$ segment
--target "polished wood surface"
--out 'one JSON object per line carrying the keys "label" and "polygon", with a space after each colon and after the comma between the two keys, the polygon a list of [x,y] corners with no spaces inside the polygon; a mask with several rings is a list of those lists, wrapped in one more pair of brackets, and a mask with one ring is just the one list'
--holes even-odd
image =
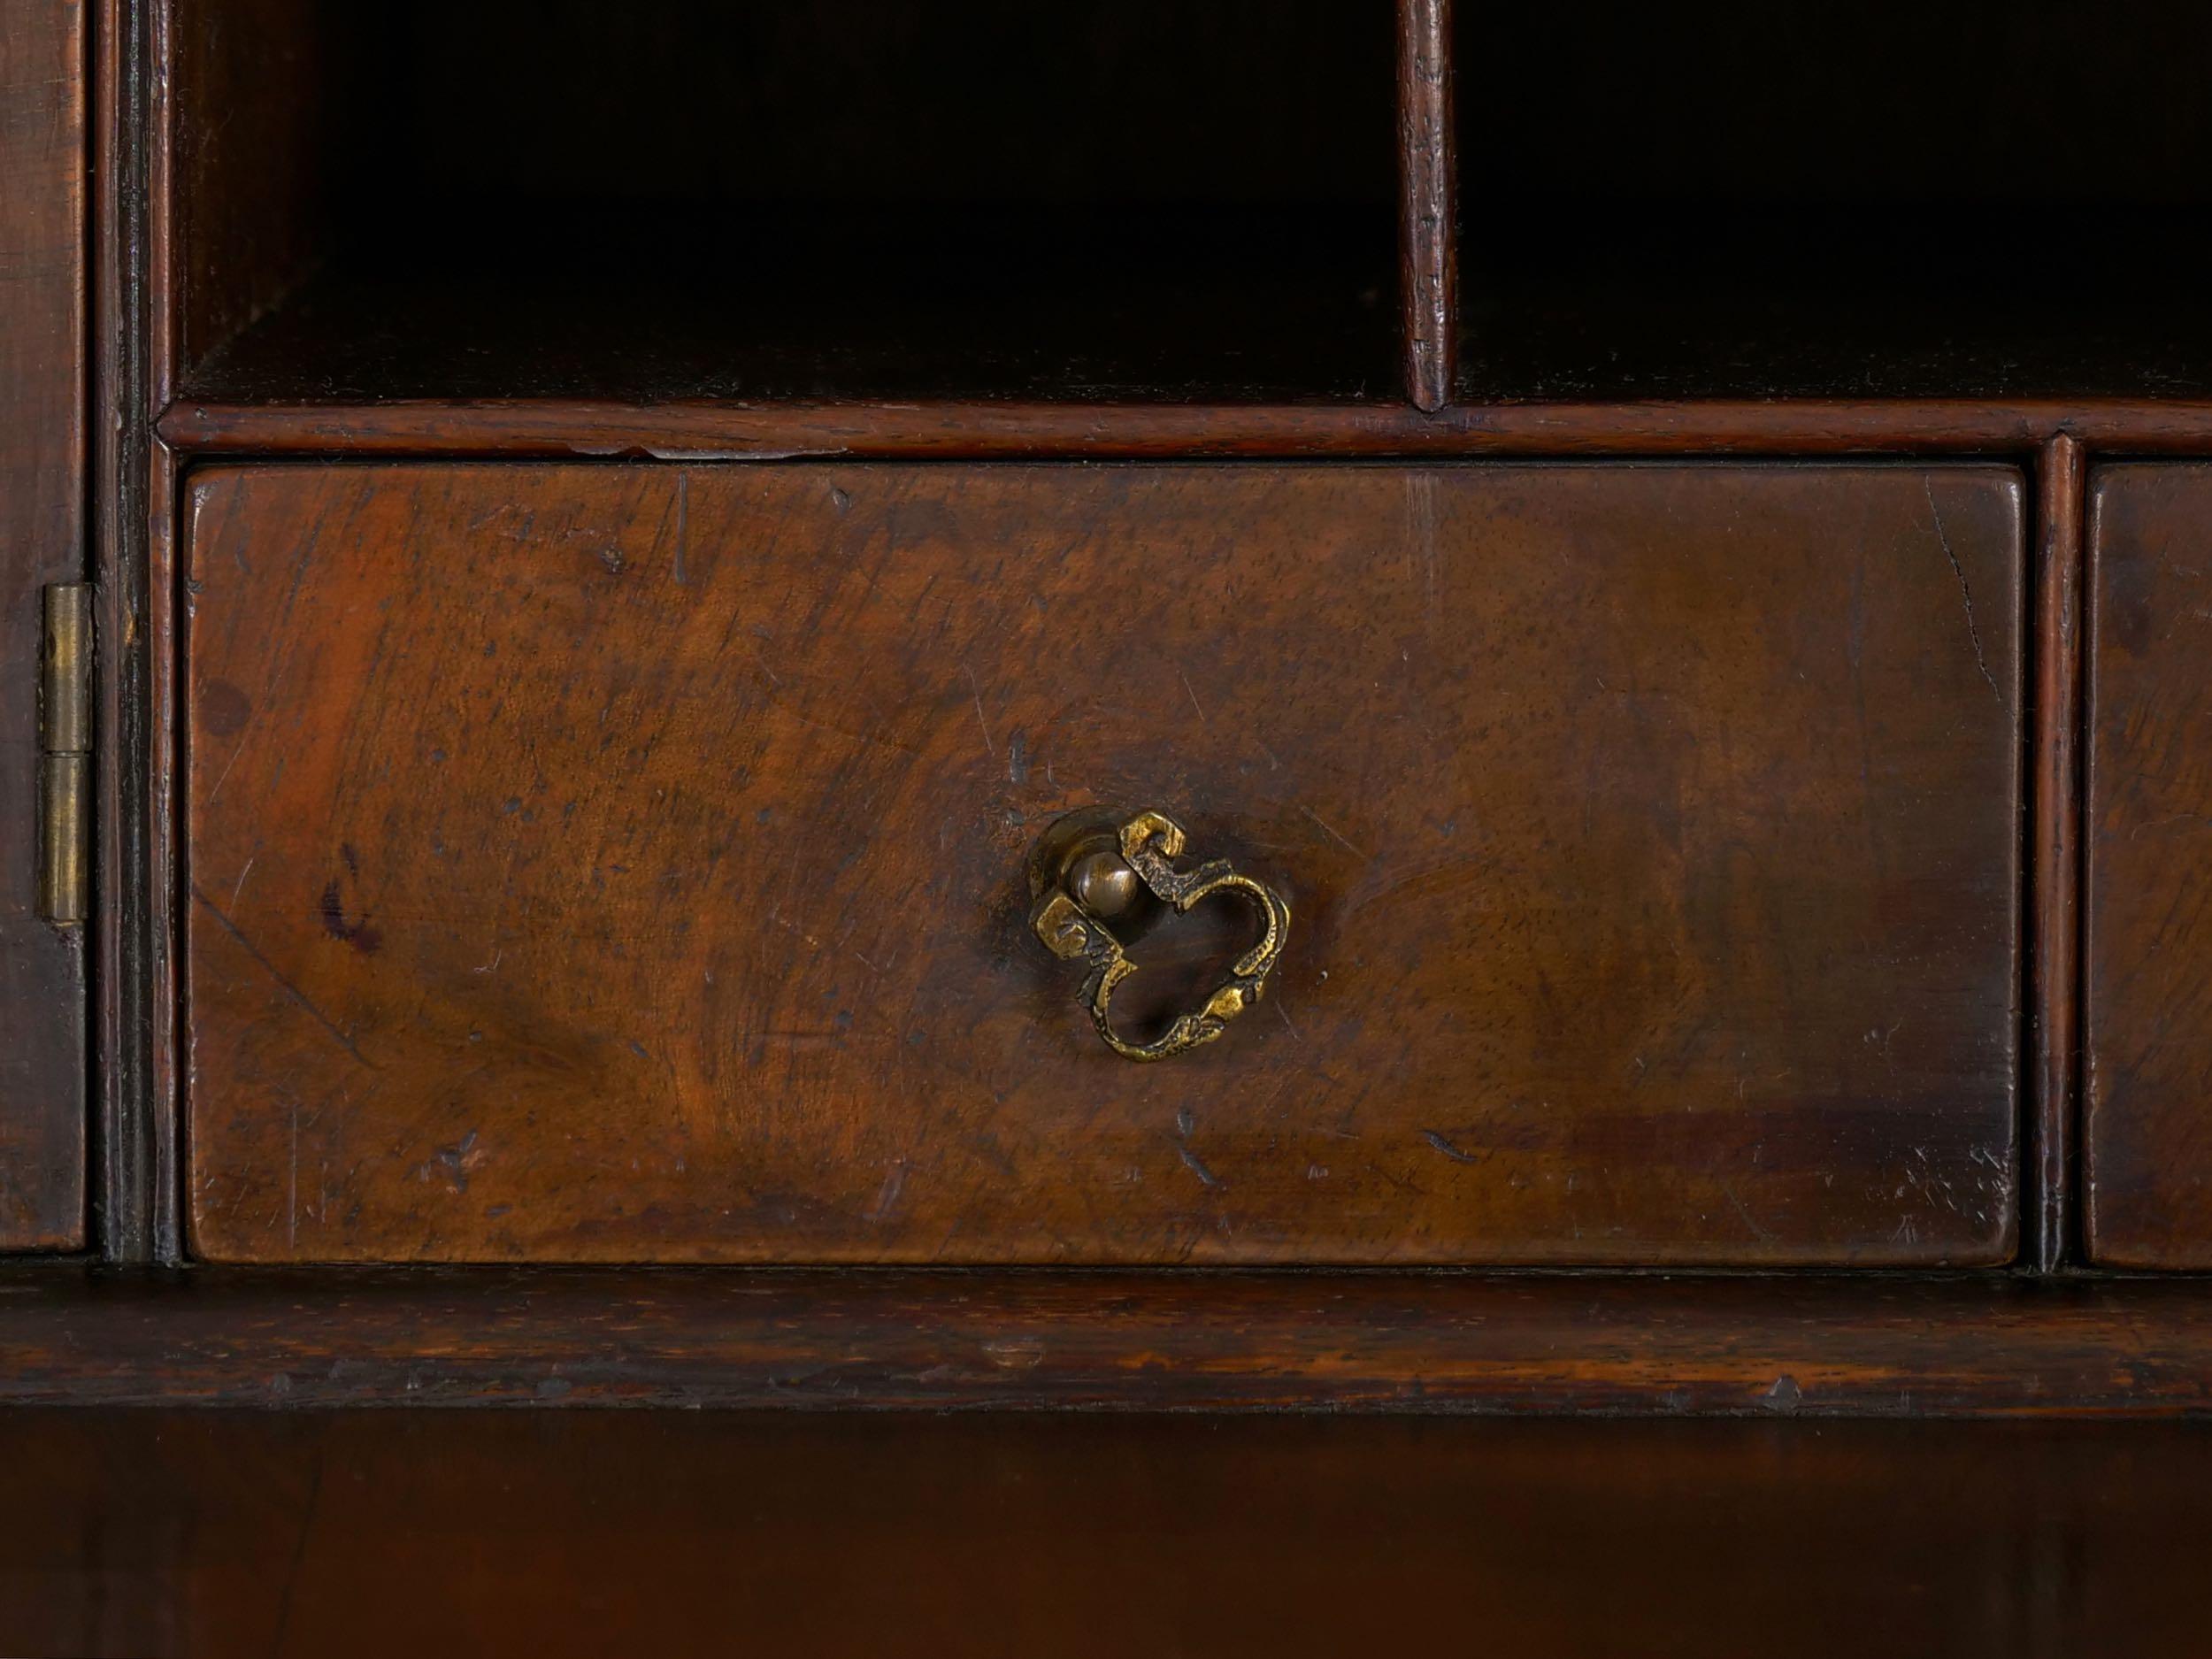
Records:
{"label": "polished wood surface", "polygon": [[2078,1133],[2079,1064],[2080,790],[2079,733],[2083,717],[2083,592],[2085,455],[2079,442],[2062,434],[2043,448],[2037,459],[2036,555],[2033,572],[2033,701],[2030,815],[2029,973],[2028,1180],[2024,1202],[2024,1256],[2046,1272],[2078,1256]]}
{"label": "polished wood surface", "polygon": [[[1993,1263],[2012,1250],[2022,530],[2020,480],[2003,468],[735,469],[220,468],[196,475],[188,572],[190,1205],[196,1253],[211,1260]],[[1089,803],[1160,807],[1287,895],[1299,922],[1265,1008],[1199,1054],[1140,1070],[1107,1053],[1025,924],[1025,856],[1056,816]]]}
{"label": "polished wood surface", "polygon": [[1346,403],[1085,406],[1041,402],[811,403],[764,406],[686,400],[645,407],[594,399],[395,400],[371,403],[222,403],[188,397],[160,412],[159,434],[180,453],[196,456],[508,458],[1098,458],[1102,459],[1686,457],[1930,457],[2031,454],[2061,435],[2094,450],[2189,457],[2212,451],[2212,401],[2181,399],[1918,398],[1785,402],[1715,399],[1452,406],[1430,413],[1406,407]]}
{"label": "polished wood surface", "polygon": [[82,1413],[1,1415],[0,1648],[90,1655],[495,1654],[1269,1655],[1499,1651],[1527,1655],[2043,1655],[2122,1659],[2199,1652],[2212,1593],[2203,1571],[2212,1434],[2206,1427],[1346,1421],[1327,1419],[768,1417],[723,1414]]}
{"label": "polished wood surface", "polygon": [[1670,1416],[2203,1416],[2212,1412],[2212,1297],[2193,1279],[2080,1280],[1989,1274],[1701,1276],[1424,1273],[514,1268],[106,1270],[44,1263],[0,1276],[0,1400],[14,1403],[390,1404],[1359,1411]]}
{"label": "polished wood surface", "polygon": [[87,1021],[83,929],[57,930],[41,918],[37,900],[41,588],[50,582],[81,580],[85,573],[85,335],[87,318],[85,15],[76,4],[12,5],[0,19],[0,1250],[79,1248],[85,1236]]}
{"label": "polished wood surface", "polygon": [[1399,136],[1401,235],[1400,289],[1403,311],[1408,401],[1422,410],[1434,410],[1450,400],[1455,377],[1457,216],[1451,53],[1452,0],[1399,0]]}
{"label": "polished wood surface", "polygon": [[2208,1089],[2212,1087],[2212,926],[2203,910],[2207,869],[2212,867],[2212,466],[2108,465],[2092,475],[2090,554],[2093,576],[2091,715],[2085,828],[2087,879],[2084,1178],[2090,1253],[2098,1263],[2141,1267],[2212,1267],[2212,1141],[2206,1133]]}
{"label": "polished wood surface", "polygon": [[89,1247],[102,1259],[127,1262],[174,1258],[155,1218],[165,1209],[173,1221],[174,1179],[165,1181],[157,1149],[175,1116],[157,1101],[168,1015],[165,943],[173,887],[152,849],[168,844],[164,816],[150,806],[167,791],[165,747],[154,733],[152,688],[165,684],[173,637],[165,561],[157,568],[150,548],[166,540],[173,496],[162,493],[153,458],[174,455],[153,437],[152,423],[167,400],[165,281],[155,279],[155,204],[166,191],[146,188],[148,151],[157,150],[147,87],[154,20],[145,7],[116,0],[93,0],[92,16],[92,286],[89,395],[101,417],[90,421],[89,562],[97,600],[98,671],[96,918],[90,933],[93,1073]]}

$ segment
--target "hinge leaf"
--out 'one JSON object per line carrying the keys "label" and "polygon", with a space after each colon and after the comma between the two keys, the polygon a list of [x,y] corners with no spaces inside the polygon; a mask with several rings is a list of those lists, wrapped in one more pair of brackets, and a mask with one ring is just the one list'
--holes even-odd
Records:
{"label": "hinge leaf", "polygon": [[42,916],[59,926],[78,926],[87,919],[89,905],[89,804],[92,764],[92,682],[93,634],[91,590],[88,584],[52,584],[45,587],[39,695],[41,742],[38,899]]}

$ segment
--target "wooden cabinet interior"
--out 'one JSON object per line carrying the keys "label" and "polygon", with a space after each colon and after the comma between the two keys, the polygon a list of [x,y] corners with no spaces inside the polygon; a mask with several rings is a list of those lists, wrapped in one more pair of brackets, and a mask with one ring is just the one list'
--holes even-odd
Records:
{"label": "wooden cabinet interior", "polygon": [[[1036,6],[890,0],[635,8],[497,0],[99,0],[88,8],[94,149],[89,514],[103,611],[99,909],[87,941],[94,1042],[90,1244],[109,1263],[180,1262],[187,1188],[184,962],[188,656],[181,513],[210,463],[623,458],[1353,463],[1593,457],[1984,462],[2026,480],[2016,588],[2016,926],[2007,982],[2018,1269],[2040,1296],[2085,1273],[2078,1207],[2080,735],[2130,714],[2083,694],[2085,480],[2101,463],[2212,455],[2212,348],[2193,282],[2212,176],[2206,16],[2175,0],[2101,12],[2048,4],[1825,9],[1708,2],[1667,11],[1310,0]],[[2040,1349],[2017,1362],[2026,1393],[1980,1375],[1953,1408],[2125,1407],[2101,1383],[2128,1368],[2133,1308],[2085,1328],[2070,1370]],[[1932,1376],[1980,1317],[1870,1279],[1839,1290],[1871,1331],[1909,1326],[1935,1344],[1897,1363]],[[2161,1350],[2128,1374],[2161,1409],[2193,1409],[2188,1363]],[[1724,1317],[1673,1355],[1677,1380],[1735,1351]],[[1328,1289],[1379,1322],[1393,1281],[1352,1274]],[[1677,1305],[1632,1277],[1603,1283],[1663,1324]],[[1732,1409],[1651,1372],[1635,1398]],[[95,1284],[47,1317],[71,1329],[107,1304]],[[334,1269],[226,1317],[260,1321]],[[403,1375],[403,1340],[385,1336],[372,1365]],[[1392,1349],[1403,1383],[1425,1370],[1417,1349]],[[2154,1313],[2178,1330],[2186,1297]]]}
{"label": "wooden cabinet interior", "polygon": [[2212,388],[2212,334],[2196,284],[2212,210],[2212,105],[2203,95],[2212,14],[2183,0],[2130,6],[2124,19],[2037,0],[1916,7],[1887,0],[1847,11],[1726,0],[1628,9],[1574,0],[1559,5],[1459,4],[1455,55],[1465,240],[1459,396],[1466,402],[1763,397],[2201,396]]}
{"label": "wooden cabinet interior", "polygon": [[374,402],[393,397],[1282,399],[1393,397],[1398,379],[1392,17],[1387,7],[1319,0],[1076,0],[1041,8],[1009,0],[833,0],[801,6],[681,0],[644,7],[420,0],[180,0],[176,145],[181,384],[210,401]]}
{"label": "wooden cabinet interior", "polygon": [[2186,0],[2154,0],[2115,18],[2049,4],[1829,11],[1718,0],[1620,17],[1611,6],[1333,3],[864,0],[745,5],[174,0],[172,115],[178,389],[209,404],[378,404],[398,399],[1045,399],[1083,403],[1417,402],[1455,356],[1461,403],[1738,397],[2193,397],[2212,389],[2212,342],[2193,297],[2212,170],[2212,107],[2199,84],[2212,23]]}

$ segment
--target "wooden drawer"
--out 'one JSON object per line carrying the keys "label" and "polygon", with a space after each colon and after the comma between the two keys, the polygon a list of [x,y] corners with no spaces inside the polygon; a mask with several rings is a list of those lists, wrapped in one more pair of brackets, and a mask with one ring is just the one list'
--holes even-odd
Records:
{"label": "wooden drawer", "polygon": [[2090,738],[2085,812],[2085,870],[2084,1145],[2085,1224],[2092,1258],[2116,1267],[2212,1267],[2212,920],[2205,908],[2212,891],[2212,465],[2145,465],[2099,468],[2091,485]]}
{"label": "wooden drawer", "polygon": [[[189,482],[186,746],[188,1206],[191,1248],[219,1259],[1285,1263],[1997,1263],[2012,1250],[2022,535],[2019,479],[1995,466],[223,466]],[[1087,805],[1159,808],[1286,895],[1295,920],[1268,997],[1209,1047],[1149,1066],[1110,1054],[1028,925],[1027,856],[1056,818]]]}

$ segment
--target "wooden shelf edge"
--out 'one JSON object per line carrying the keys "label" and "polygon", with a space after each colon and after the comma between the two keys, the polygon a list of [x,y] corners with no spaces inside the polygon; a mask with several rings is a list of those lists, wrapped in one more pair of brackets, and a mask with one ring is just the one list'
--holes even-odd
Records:
{"label": "wooden shelf edge", "polygon": [[311,1405],[419,1402],[833,1408],[1425,1410],[1529,1414],[1818,1416],[2202,1415],[2212,1412],[2212,1281],[1839,1275],[1757,1277],[1423,1273],[1155,1274],[799,1270],[119,1270],[49,1263],[0,1269],[0,1403]]}
{"label": "wooden shelf edge", "polygon": [[1455,406],[1431,412],[1397,403],[1156,404],[1048,403],[802,403],[401,401],[367,404],[225,404],[187,399],[170,405],[157,423],[160,438],[181,454],[212,455],[710,460],[836,457],[936,458],[1556,456],[1707,454],[2026,453],[2063,434],[2102,453],[2212,453],[2212,401],[1893,399],[1523,403]]}

